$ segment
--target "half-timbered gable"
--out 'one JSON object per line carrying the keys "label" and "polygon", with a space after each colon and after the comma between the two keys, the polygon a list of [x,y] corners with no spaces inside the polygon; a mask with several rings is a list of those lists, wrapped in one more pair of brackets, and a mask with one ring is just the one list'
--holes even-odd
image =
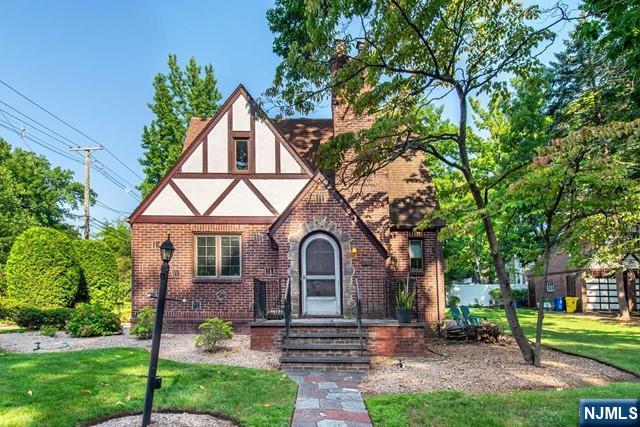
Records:
{"label": "half-timbered gable", "polygon": [[251,97],[243,86],[239,86],[212,119],[204,121],[199,118],[192,120],[195,131],[190,129],[183,153],[173,168],[130,217],[133,222],[175,222],[223,223],[236,222],[270,224],[281,214],[309,180],[311,175],[308,167]]}

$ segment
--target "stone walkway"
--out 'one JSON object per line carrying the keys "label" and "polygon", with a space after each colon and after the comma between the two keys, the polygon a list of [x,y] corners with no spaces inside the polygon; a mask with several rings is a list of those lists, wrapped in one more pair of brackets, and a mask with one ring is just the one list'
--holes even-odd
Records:
{"label": "stone walkway", "polygon": [[357,386],[366,378],[366,373],[360,372],[330,371],[288,371],[288,376],[299,385],[295,411],[291,427],[371,427],[372,424],[360,392]]}

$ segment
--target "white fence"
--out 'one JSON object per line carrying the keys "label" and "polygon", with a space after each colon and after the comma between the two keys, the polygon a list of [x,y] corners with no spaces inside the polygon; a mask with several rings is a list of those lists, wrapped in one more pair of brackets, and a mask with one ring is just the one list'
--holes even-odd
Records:
{"label": "white fence", "polygon": [[[454,295],[460,298],[460,305],[468,305],[479,304],[483,306],[490,306],[492,298],[489,293],[491,290],[499,288],[499,284],[457,284],[452,286],[448,292],[448,296]],[[512,289],[525,289],[528,287],[524,284],[512,285]]]}

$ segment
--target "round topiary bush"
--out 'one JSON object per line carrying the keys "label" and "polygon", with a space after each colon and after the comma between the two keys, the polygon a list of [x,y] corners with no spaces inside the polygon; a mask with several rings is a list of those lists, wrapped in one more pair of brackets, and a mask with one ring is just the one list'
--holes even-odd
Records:
{"label": "round topiary bush", "polygon": [[118,277],[118,270],[115,257],[110,249],[104,242],[95,240],[75,240],[74,246],[82,274],[81,285],[82,290],[86,290],[88,301],[92,304],[98,304],[109,309],[114,309],[120,301],[120,296],[121,292]]}
{"label": "round topiary bush", "polygon": [[22,233],[15,241],[9,254],[5,269],[7,282],[6,289],[7,297],[19,302],[39,307],[55,306],[66,307],[73,305],[78,292],[81,273],[80,268],[73,249],[72,239],[62,232],[51,228],[39,227],[33,227]]}

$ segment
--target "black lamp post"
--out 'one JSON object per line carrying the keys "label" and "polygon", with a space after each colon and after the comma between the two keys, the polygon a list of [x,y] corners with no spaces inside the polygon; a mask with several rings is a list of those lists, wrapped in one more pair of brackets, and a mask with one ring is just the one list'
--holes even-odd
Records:
{"label": "black lamp post", "polygon": [[163,262],[160,275],[160,283],[157,297],[155,318],[152,339],[152,344],[151,353],[145,399],[142,423],[142,427],[146,427],[150,424],[154,392],[154,390],[161,388],[161,378],[156,376],[163,320],[167,289],[169,267],[169,263],[175,249],[169,237],[164,241],[160,247],[161,257]]}

